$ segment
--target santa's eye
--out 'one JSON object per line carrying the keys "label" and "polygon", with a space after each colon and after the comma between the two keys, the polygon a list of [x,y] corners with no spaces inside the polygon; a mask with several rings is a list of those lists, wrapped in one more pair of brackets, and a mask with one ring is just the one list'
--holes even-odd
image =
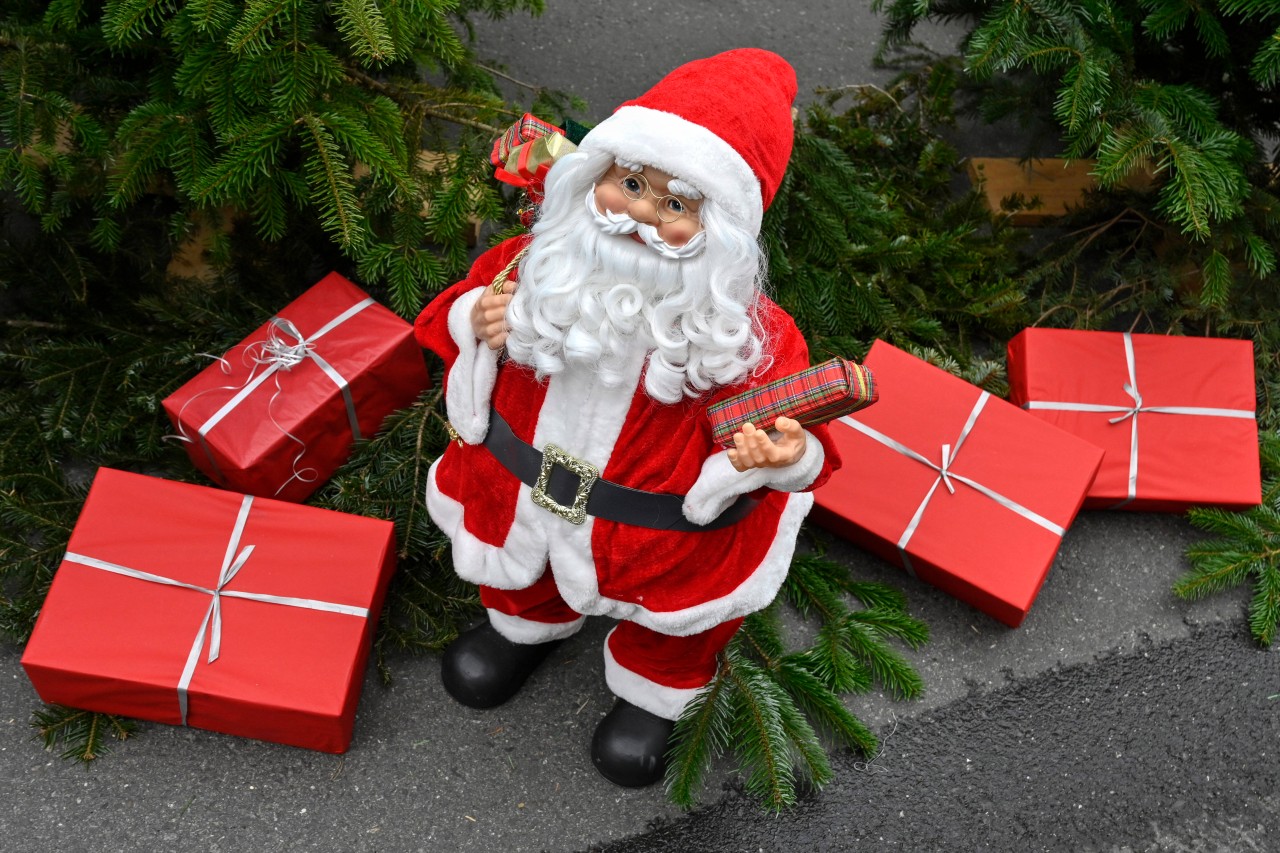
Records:
{"label": "santa's eye", "polygon": [[638,200],[646,194],[647,189],[647,185],[643,177],[637,173],[632,173],[623,178],[620,182],[621,187],[626,195],[634,200]]}
{"label": "santa's eye", "polygon": [[670,213],[678,216],[684,214],[687,208],[680,200],[673,196],[666,196],[663,200],[665,210]]}

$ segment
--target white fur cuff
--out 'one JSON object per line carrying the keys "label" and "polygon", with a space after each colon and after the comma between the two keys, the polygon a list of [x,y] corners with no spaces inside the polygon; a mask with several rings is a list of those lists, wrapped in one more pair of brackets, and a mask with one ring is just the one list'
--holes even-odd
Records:
{"label": "white fur cuff", "polygon": [[822,469],[825,459],[825,449],[814,436],[806,431],[806,451],[796,463],[782,468],[758,468],[740,472],[733,468],[726,452],[716,453],[705,461],[699,476],[684,500],[683,511],[686,518],[695,524],[707,524],[720,515],[738,496],[766,487],[779,491],[798,492],[812,484]]}
{"label": "white fur cuff", "polygon": [[460,352],[448,375],[445,398],[448,419],[463,441],[469,444],[478,444],[484,441],[488,430],[491,395],[497,376],[499,351],[491,350],[486,343],[477,340],[470,319],[472,309],[483,293],[484,288],[478,288],[458,298],[448,314],[448,329]]}
{"label": "white fur cuff", "polygon": [[571,622],[557,623],[548,623],[538,622],[507,614],[488,608],[487,613],[491,624],[498,634],[513,643],[524,645],[532,645],[564,639],[576,633],[585,624],[585,616]]}

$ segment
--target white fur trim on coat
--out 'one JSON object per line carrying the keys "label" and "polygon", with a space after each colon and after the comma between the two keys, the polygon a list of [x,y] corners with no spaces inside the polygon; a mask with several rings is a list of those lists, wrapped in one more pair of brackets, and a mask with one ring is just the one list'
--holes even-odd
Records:
{"label": "white fur trim on coat", "polygon": [[[599,594],[596,570],[589,550],[580,551],[553,536],[550,542],[550,558],[558,589],[566,602],[577,612],[629,620],[665,635],[686,636],[702,632],[732,619],[764,609],[772,602],[788,573],[800,527],[814,501],[810,493],[789,494],[775,536],[763,559],[746,580],[726,595],[678,611],[652,611],[643,606],[643,602],[630,603],[605,598]],[[749,519],[739,523],[751,524]]]}
{"label": "white fur trim on coat", "polygon": [[619,160],[652,166],[687,182],[728,212],[753,234],[758,233],[763,215],[763,202],[758,179],[746,161],[731,145],[708,129],[672,113],[631,105],[619,109],[589,132],[579,146],[579,151],[606,150]]}
{"label": "white fur trim on coat", "polygon": [[607,636],[604,645],[605,672],[606,684],[614,695],[663,719],[678,720],[687,705],[694,699],[701,688],[678,688],[662,685],[623,667],[612,655]]}
{"label": "white fur trim on coat", "polygon": [[697,524],[707,524],[716,518],[739,496],[764,487],[786,492],[798,492],[812,484],[822,469],[825,459],[825,449],[814,436],[806,431],[806,444],[804,454],[794,464],[780,468],[755,468],[741,473],[733,468],[726,452],[717,453],[705,460],[698,478],[688,492],[683,503],[683,512],[687,520]]}
{"label": "white fur trim on coat", "polygon": [[[601,597],[592,547],[593,517],[577,526],[533,504],[530,487],[520,484],[514,520],[501,546],[483,543],[465,528],[463,504],[441,493],[436,482],[436,461],[428,472],[427,507],[433,520],[452,542],[454,568],[464,580],[501,589],[523,589],[536,582],[549,560],[563,600],[577,613],[628,619],[665,635],[686,636],[762,609],[771,603],[788,572],[799,529],[812,504],[812,494],[789,493],[774,539],[761,562],[745,581],[727,595],[678,611],[650,611],[641,601],[633,603]],[[634,379],[612,388],[579,376],[566,383],[564,375],[551,378],[539,415],[534,444],[541,448],[549,442],[568,448],[600,470],[605,469],[635,391],[644,360],[641,352],[631,367]],[[711,476],[700,475],[705,507],[766,485],[784,490],[805,488],[818,475],[824,459],[821,444],[810,435],[804,457],[788,468],[735,472],[723,452],[715,454],[728,474],[713,466]],[[486,432],[488,408],[485,396]]]}
{"label": "white fur trim on coat", "polygon": [[529,517],[536,513],[547,513],[532,503],[528,487],[522,484],[517,501],[516,518],[502,546],[492,546],[478,539],[465,528],[463,505],[440,491],[436,481],[436,472],[442,456],[429,467],[426,500],[428,512],[433,521],[451,541],[453,564],[456,572],[464,580],[501,589],[524,589],[536,582],[545,569],[547,550],[546,531]]}
{"label": "white fur trim on coat", "polygon": [[483,443],[489,426],[490,401],[498,370],[499,351],[490,349],[487,344],[476,338],[470,319],[472,309],[483,294],[484,288],[477,288],[457,298],[448,315],[448,327],[450,335],[459,348],[459,356],[449,370],[445,394],[446,412],[450,423],[465,443],[472,444]]}
{"label": "white fur trim on coat", "polygon": [[652,611],[637,603],[619,601],[600,596],[595,565],[589,546],[591,519],[578,527],[534,505],[523,485],[518,499],[517,516],[504,546],[496,547],[482,542],[464,528],[462,505],[441,493],[435,483],[435,464],[430,468],[427,495],[428,511],[435,522],[452,541],[454,568],[464,580],[503,589],[524,589],[539,579],[549,556],[558,590],[567,604],[578,613],[630,620],[665,635],[686,636],[699,633],[729,620],[764,609],[772,602],[788,573],[799,530],[814,501],[811,493],[789,494],[774,538],[762,561],[744,582],[726,595],[677,611]]}

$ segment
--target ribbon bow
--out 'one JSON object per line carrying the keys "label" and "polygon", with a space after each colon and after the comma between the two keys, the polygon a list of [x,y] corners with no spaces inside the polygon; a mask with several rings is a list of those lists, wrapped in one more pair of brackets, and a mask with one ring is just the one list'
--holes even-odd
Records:
{"label": "ribbon bow", "polygon": [[[305,339],[299,329],[289,320],[279,317],[272,317],[267,340],[261,347],[265,355],[254,359],[260,364],[271,364],[287,371],[298,365],[308,357],[315,358],[314,343]],[[291,343],[282,336],[281,332],[292,337],[295,341]]]}
{"label": "ribbon bow", "polygon": [[954,456],[951,452],[951,445],[947,444],[942,444],[941,455],[942,465],[935,468],[939,473],[941,481],[950,494],[955,494],[955,489],[952,483],[949,468]]}

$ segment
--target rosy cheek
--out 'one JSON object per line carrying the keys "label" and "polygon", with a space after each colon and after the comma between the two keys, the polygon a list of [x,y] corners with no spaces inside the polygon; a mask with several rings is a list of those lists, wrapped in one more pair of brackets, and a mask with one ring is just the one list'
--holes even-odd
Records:
{"label": "rosy cheek", "polygon": [[671,223],[663,223],[659,229],[659,234],[665,242],[674,247],[682,246],[694,237],[700,229],[699,225],[687,216]]}
{"label": "rosy cheek", "polygon": [[594,198],[598,210],[602,212],[625,213],[628,206],[628,200],[616,185],[609,184],[597,185]]}

